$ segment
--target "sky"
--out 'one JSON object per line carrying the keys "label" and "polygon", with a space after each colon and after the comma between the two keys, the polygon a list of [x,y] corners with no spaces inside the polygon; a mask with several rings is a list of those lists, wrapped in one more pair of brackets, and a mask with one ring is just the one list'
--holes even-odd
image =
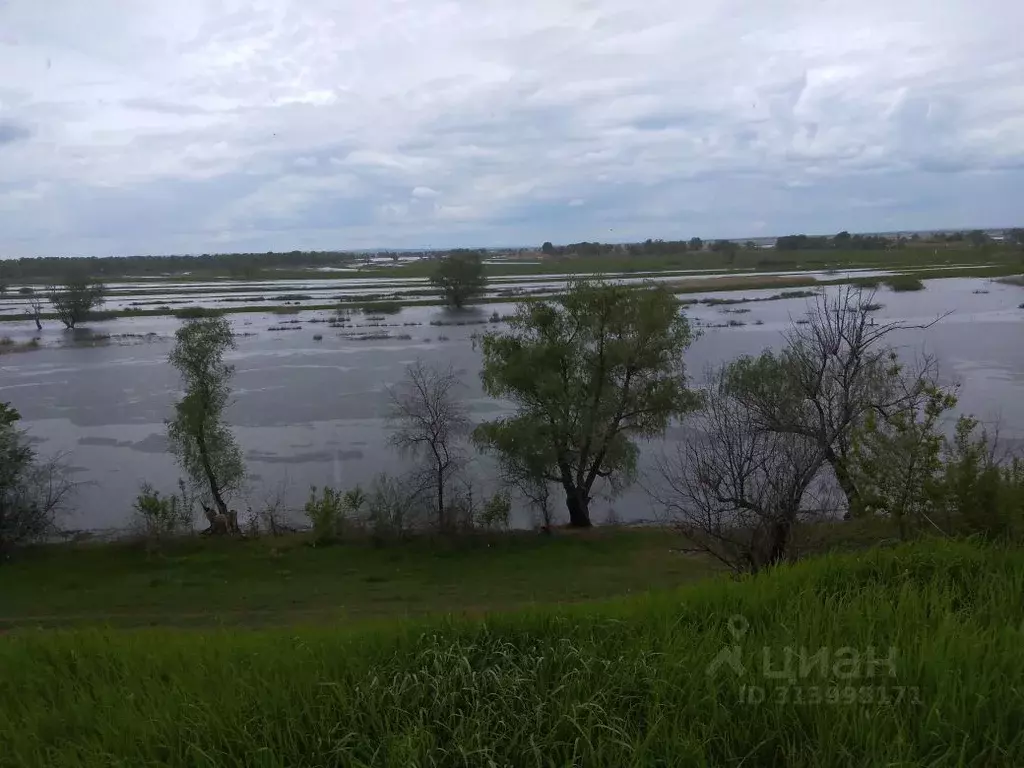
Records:
{"label": "sky", "polygon": [[532,245],[565,242],[768,236],[783,234],[1024,225],[1024,3],[1019,0],[201,0],[0,0],[0,257]]}

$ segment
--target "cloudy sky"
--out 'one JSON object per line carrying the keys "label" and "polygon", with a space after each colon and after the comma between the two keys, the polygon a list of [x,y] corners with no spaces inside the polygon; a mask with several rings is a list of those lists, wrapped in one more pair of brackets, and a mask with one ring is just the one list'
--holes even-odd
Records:
{"label": "cloudy sky", "polygon": [[346,248],[511,245],[588,240],[713,237],[1024,224],[1024,2],[1017,0],[228,0],[0,0],[0,256],[206,252]]}

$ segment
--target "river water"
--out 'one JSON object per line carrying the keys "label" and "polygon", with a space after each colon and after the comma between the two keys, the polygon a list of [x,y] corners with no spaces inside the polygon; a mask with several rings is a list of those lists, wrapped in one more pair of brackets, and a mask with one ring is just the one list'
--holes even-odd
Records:
{"label": "river water", "polygon": [[[328,314],[308,311],[286,318],[268,314],[228,315],[238,338],[238,349],[228,357],[236,367],[233,401],[227,414],[244,451],[249,476],[247,493],[233,507],[258,506],[268,494],[282,489],[289,507],[299,511],[311,485],[367,486],[378,473],[402,471],[404,464],[386,444],[387,387],[401,380],[405,366],[419,358],[434,364],[453,365],[465,382],[465,398],[475,421],[492,418],[506,408],[483,394],[479,380],[480,353],[471,336],[501,326],[492,323],[438,326],[429,324],[486,320],[492,311],[510,313],[512,306],[494,304],[470,314],[453,315],[438,307],[410,307],[386,318],[387,328],[356,316],[354,329],[341,330],[308,321]],[[179,321],[163,316],[102,321],[74,337],[51,324],[41,335],[26,323],[3,323],[0,333],[18,340],[40,336],[42,349],[0,357],[0,401],[10,401],[19,411],[41,455],[62,453],[79,483],[73,512],[63,523],[72,529],[106,529],[126,526],[140,483],[146,480],[161,490],[174,491],[179,472],[167,449],[164,424],[180,391],[176,373],[166,362]],[[999,424],[1003,438],[1024,442],[1024,308],[1024,289],[981,279],[928,280],[925,291],[905,293],[877,292],[878,320],[903,320],[916,325],[943,318],[927,330],[906,330],[893,338],[905,355],[929,352],[938,358],[944,379],[960,383],[961,410]],[[694,306],[686,312],[704,331],[685,356],[691,377],[699,380],[706,366],[778,345],[785,330],[808,310],[807,299],[790,299],[724,307]],[[658,514],[639,483],[614,500],[596,499],[593,511],[597,522],[612,516],[623,521],[654,519]],[[653,457],[686,435],[684,426],[674,425],[663,439],[642,445],[641,475],[651,468]],[[494,465],[483,459],[473,467],[484,491],[494,487]],[[391,334],[390,339],[356,340],[350,334]],[[777,291],[742,291],[734,295],[754,298]],[[732,319],[744,322],[743,327],[715,327]],[[517,523],[527,522],[526,511],[516,508]],[[269,331],[288,325],[302,330]],[[739,315],[725,311],[750,309]]]}

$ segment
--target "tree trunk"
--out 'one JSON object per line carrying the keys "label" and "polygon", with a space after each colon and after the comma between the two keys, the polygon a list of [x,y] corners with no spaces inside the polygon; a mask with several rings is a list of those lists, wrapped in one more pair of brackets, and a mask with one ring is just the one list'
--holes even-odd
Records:
{"label": "tree trunk", "polygon": [[566,487],[566,503],[569,514],[569,523],[570,527],[579,528],[588,528],[592,526],[589,511],[589,499],[584,491],[571,487]]}
{"label": "tree trunk", "polygon": [[38,315],[33,318],[35,322],[37,329],[37,330],[41,331],[42,330],[42,326],[39,318]]}
{"label": "tree trunk", "polygon": [[792,527],[792,521],[787,517],[776,521],[770,526],[770,543],[765,563],[766,567],[771,567],[779,564],[784,561],[787,554]]}
{"label": "tree trunk", "polygon": [[437,486],[438,523],[441,531],[446,529],[444,498],[444,477],[443,468],[439,467],[436,478]]}
{"label": "tree trunk", "polygon": [[864,512],[859,492],[846,467],[845,461],[834,453],[830,451],[826,458],[832,467],[837,481],[847,500],[848,507],[847,514],[850,518],[856,517]]}
{"label": "tree trunk", "polygon": [[204,472],[206,475],[212,498],[217,508],[218,514],[223,515],[225,520],[228,521],[229,527],[237,528],[237,514],[234,518],[236,522],[231,526],[232,517],[220,491],[218,483],[208,456],[204,436],[200,433],[197,437],[197,442]]}

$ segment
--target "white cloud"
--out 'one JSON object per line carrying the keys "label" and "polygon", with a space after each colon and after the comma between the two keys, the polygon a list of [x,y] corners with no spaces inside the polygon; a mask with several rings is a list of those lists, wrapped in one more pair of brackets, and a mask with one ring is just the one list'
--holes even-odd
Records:
{"label": "white cloud", "polygon": [[[589,0],[503,2],[270,0],[183,0],[174,4],[9,0],[0,7],[0,224],[5,253],[203,250],[214,230],[219,239],[266,248],[465,244],[686,236],[742,236],[752,227],[759,232],[1014,223],[1014,190],[1024,187],[1024,53],[1016,32],[1024,25],[1024,5],[1014,0],[774,0],[770,3]],[[126,200],[146,200],[145,216],[121,216]],[[852,203],[876,198],[888,201],[885,207]],[[151,226],[174,221],[173,232]]]}

